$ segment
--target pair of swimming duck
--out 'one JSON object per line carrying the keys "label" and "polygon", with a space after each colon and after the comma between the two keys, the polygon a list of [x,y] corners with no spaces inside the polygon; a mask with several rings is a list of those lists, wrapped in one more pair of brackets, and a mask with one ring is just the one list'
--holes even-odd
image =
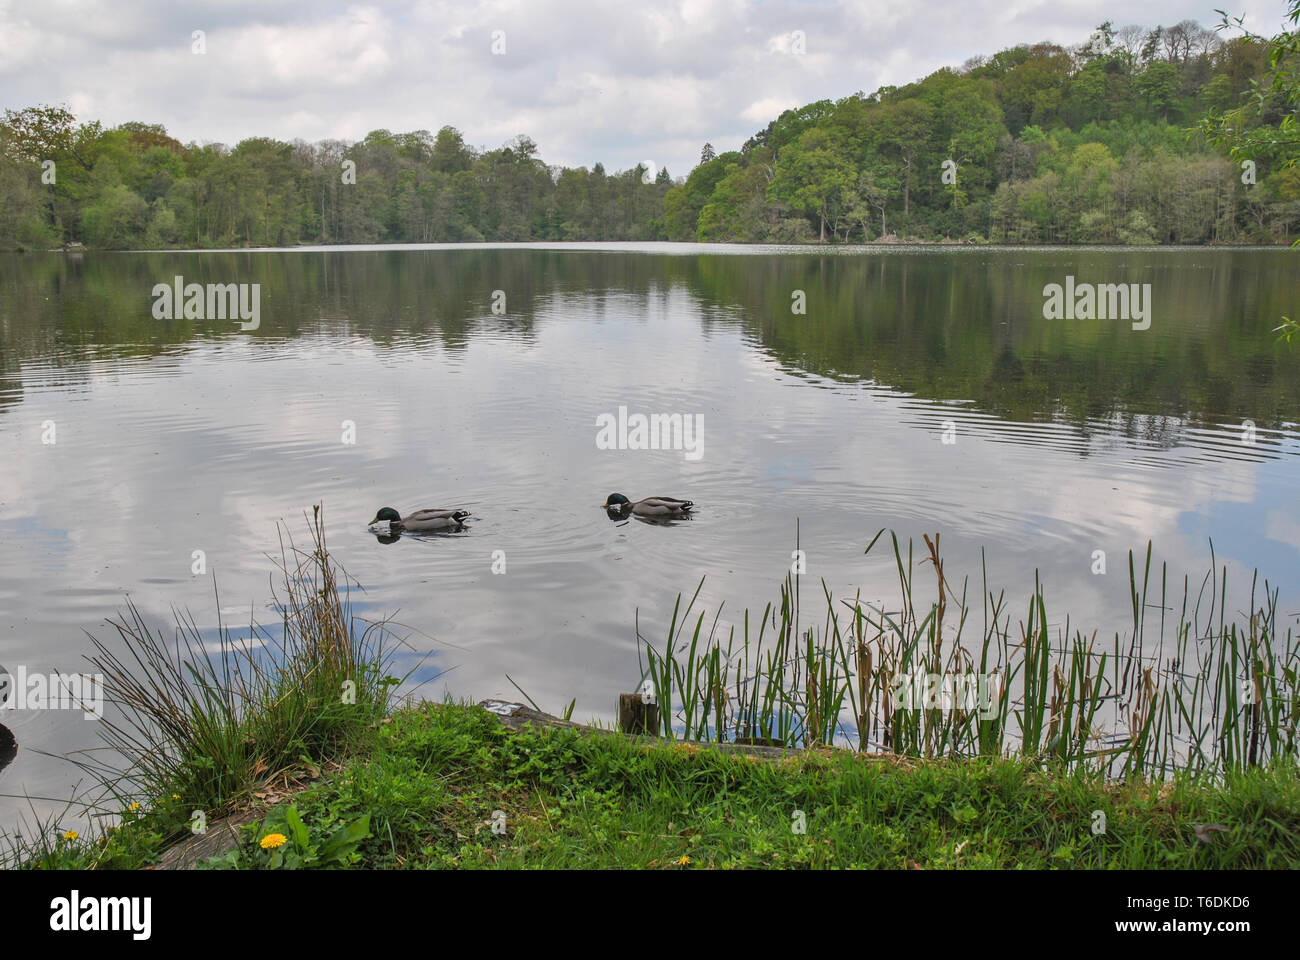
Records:
{"label": "pair of swimming duck", "polygon": [[[468,511],[460,510],[422,509],[403,517],[392,507],[383,507],[377,513],[370,525],[387,521],[391,534],[406,531],[417,533],[461,528],[470,516]],[[611,493],[603,506],[607,511],[623,516],[634,515],[645,517],[666,519],[687,517],[693,507],[692,501],[663,496],[654,497],[633,501],[620,493]]]}

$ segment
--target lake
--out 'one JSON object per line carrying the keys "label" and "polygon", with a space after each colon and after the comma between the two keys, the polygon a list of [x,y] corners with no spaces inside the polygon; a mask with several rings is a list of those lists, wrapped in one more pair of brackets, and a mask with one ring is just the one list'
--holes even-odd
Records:
{"label": "lake", "polygon": [[[315,248],[189,253],[0,254],[0,665],[46,672],[85,670],[88,636],[117,641],[106,621],[131,601],[168,632],[174,610],[188,610],[203,630],[277,621],[270,590],[279,519],[305,540],[304,512],[323,502],[331,552],[361,584],[353,608],[372,619],[393,615],[409,639],[393,663],[413,696],[522,699],[508,677],[551,713],[576,698],[575,719],[612,721],[617,694],[639,685],[635,629],[661,644],[677,597],[706,577],[700,602],[725,625],[775,598],[799,537],[812,583],[885,601],[897,594],[892,558],[863,550],[882,526],[906,539],[940,531],[949,581],[969,575],[977,599],[983,549],[990,579],[1022,611],[1037,569],[1054,612],[1104,636],[1130,623],[1126,553],[1152,541],[1174,584],[1206,574],[1211,540],[1244,609],[1253,568],[1280,590],[1288,626],[1300,615],[1300,346],[1275,342],[1281,316],[1300,318],[1300,254],[1283,249],[888,247],[819,249],[666,244],[566,244]],[[20,747],[0,777],[0,793],[33,795],[37,811],[53,814],[83,775],[57,755],[97,745],[96,723],[71,710],[0,713]],[[258,328],[222,319],[157,319],[154,286],[184,283],[258,284]],[[1045,319],[1045,285],[1134,283],[1150,292],[1149,329],[1135,319]],[[476,518],[454,535],[381,541],[366,525],[381,508],[465,507]],[[636,433],[598,444],[598,423],[677,414],[701,431],[680,449],[636,449]],[[697,516],[671,525],[611,521],[600,507],[613,492],[692,498]],[[0,825],[12,824],[28,802],[0,797]]]}

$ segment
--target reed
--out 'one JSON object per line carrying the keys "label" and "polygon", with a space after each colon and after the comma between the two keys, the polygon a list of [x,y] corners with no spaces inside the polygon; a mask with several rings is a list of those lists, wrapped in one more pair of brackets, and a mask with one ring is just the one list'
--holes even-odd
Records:
{"label": "reed", "polygon": [[[799,575],[787,573],[776,602],[719,636],[720,609],[706,629],[707,614],[697,608],[703,579],[684,608],[679,594],[665,644],[657,648],[638,632],[638,658],[659,702],[663,737],[775,744],[796,747],[834,746],[919,757],[1021,756],[1060,767],[1096,769],[1112,777],[1167,778],[1177,771],[1209,774],[1297,759],[1300,712],[1300,641],[1278,623],[1278,591],[1252,576],[1248,612],[1229,619],[1227,567],[1218,568],[1211,543],[1210,569],[1195,592],[1185,576],[1176,623],[1170,615],[1168,567],[1153,577],[1151,544],[1143,557],[1128,555],[1132,626],[1107,642],[1070,625],[1049,628],[1048,606],[1038,575],[1021,617],[1013,614],[1004,590],[994,594],[981,558],[982,626],[977,634],[966,579],[956,591],[945,574],[939,535],[923,537],[924,553],[889,532],[899,600],[888,608],[854,599],[837,602],[823,580],[824,611],[817,626],[801,625]],[[923,564],[933,572],[933,590],[923,601],[916,575]],[[866,548],[868,555],[882,538],[883,529]],[[939,683],[903,682],[920,676]]]}
{"label": "reed", "polygon": [[280,527],[279,588],[273,590],[281,628],[273,633],[253,623],[241,638],[219,621],[217,641],[205,638],[190,614],[177,613],[174,638],[151,629],[133,603],[119,619],[110,621],[121,643],[110,644],[91,637],[95,652],[89,659],[95,672],[104,675],[106,698],[114,709],[104,720],[104,737],[114,759],[108,766],[87,766],[109,794],[120,798],[180,795],[195,806],[218,810],[287,768],[333,756],[351,732],[385,714],[391,687],[399,682],[386,676],[385,623],[366,623],[353,615],[349,598],[350,581],[328,552],[320,507],[314,507],[309,523],[310,547],[299,548],[285,527]]}

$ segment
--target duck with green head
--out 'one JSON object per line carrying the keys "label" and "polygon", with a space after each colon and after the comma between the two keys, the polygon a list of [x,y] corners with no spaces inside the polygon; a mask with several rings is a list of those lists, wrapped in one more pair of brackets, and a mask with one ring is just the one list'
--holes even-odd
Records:
{"label": "duck with green head", "polygon": [[421,509],[403,517],[393,507],[383,507],[378,510],[375,517],[369,525],[385,522],[389,524],[390,533],[399,533],[403,531],[414,533],[431,532],[446,530],[458,530],[464,528],[464,521],[470,517],[470,512],[462,510]]}
{"label": "duck with green head", "polygon": [[620,493],[610,493],[603,507],[608,511],[626,516],[630,514],[643,517],[662,518],[680,518],[688,516],[693,507],[693,501],[664,496],[659,496],[633,501]]}

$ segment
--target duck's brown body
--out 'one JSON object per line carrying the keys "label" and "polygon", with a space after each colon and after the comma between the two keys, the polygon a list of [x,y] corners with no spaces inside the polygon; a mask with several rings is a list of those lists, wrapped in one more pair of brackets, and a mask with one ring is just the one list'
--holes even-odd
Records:
{"label": "duck's brown body", "polygon": [[413,512],[402,518],[391,508],[382,508],[377,513],[375,519],[371,521],[372,525],[387,520],[390,531],[394,533],[404,531],[418,533],[461,528],[470,515],[466,510],[421,509]]}
{"label": "duck's brown body", "polygon": [[616,509],[625,514],[630,513],[638,516],[660,518],[679,518],[687,516],[693,508],[693,501],[664,496],[651,497],[636,501],[632,501],[620,494],[611,494],[604,505],[607,510]]}

